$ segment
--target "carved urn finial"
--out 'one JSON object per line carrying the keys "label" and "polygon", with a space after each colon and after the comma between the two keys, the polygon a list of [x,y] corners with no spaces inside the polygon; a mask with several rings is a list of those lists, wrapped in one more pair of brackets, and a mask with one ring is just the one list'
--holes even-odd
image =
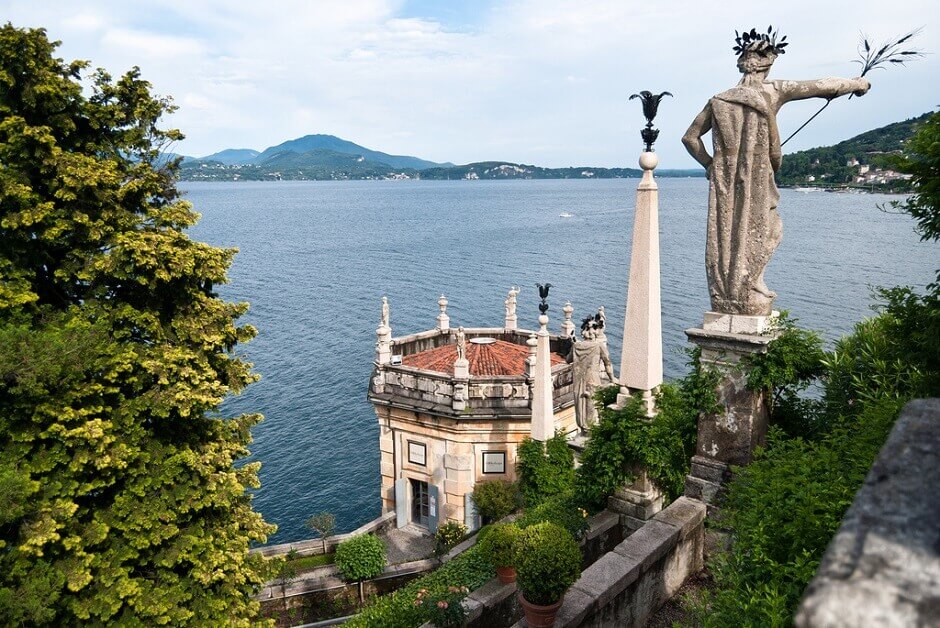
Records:
{"label": "carved urn finial", "polygon": [[575,326],[572,320],[572,317],[574,309],[570,301],[566,301],[566,302],[562,309],[564,316],[564,321],[562,325],[562,334],[567,337],[573,336],[575,332]]}
{"label": "carved urn finial", "polygon": [[546,314],[549,308],[547,300],[549,293],[549,291],[553,284],[548,283],[544,284],[536,284],[539,291],[539,295],[541,302],[539,305],[539,310],[542,315]]}
{"label": "carved urn finial", "polygon": [[656,95],[649,91],[644,90],[637,94],[630,95],[630,100],[637,98],[641,98],[643,113],[647,121],[646,127],[641,130],[641,137],[646,146],[646,152],[653,152],[653,145],[658,137],[659,130],[653,128],[653,121],[658,111],[658,107],[662,98],[667,95],[672,97],[671,93],[666,91]]}
{"label": "carved urn finial", "polygon": [[440,312],[437,317],[438,325],[438,329],[441,331],[445,331],[449,330],[449,317],[446,311],[448,301],[442,293],[438,301]]}

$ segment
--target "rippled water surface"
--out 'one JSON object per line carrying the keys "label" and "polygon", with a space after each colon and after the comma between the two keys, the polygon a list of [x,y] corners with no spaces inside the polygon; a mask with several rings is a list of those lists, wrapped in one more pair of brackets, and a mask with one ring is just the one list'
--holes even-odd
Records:
{"label": "rippled water surface", "polygon": [[[586,181],[356,182],[185,183],[189,198],[203,217],[190,235],[211,244],[241,249],[230,272],[231,283],[220,290],[224,298],[252,303],[245,320],[259,328],[259,337],[241,348],[263,379],[224,404],[226,412],[262,412],[266,418],[253,432],[252,458],[263,463],[255,507],[280,528],[269,542],[284,542],[309,537],[302,521],[323,509],[336,513],[340,531],[349,531],[379,515],[378,428],[366,394],[382,295],[389,296],[393,334],[400,335],[434,327],[439,294],[448,296],[452,326],[501,326],[505,293],[511,285],[523,286],[519,299],[520,327],[535,327],[538,282],[551,281],[552,328],[561,325],[561,305],[570,298],[578,318],[606,305],[612,356],[619,356],[636,183],[635,179]],[[784,238],[766,273],[768,285],[780,295],[776,303],[831,340],[848,331],[854,322],[870,313],[870,285],[927,284],[936,265],[935,249],[918,241],[908,216],[884,213],[876,207],[892,197],[781,190]],[[698,324],[708,305],[704,268],[704,236],[707,195],[705,179],[659,179],[665,372],[668,379],[684,373],[684,329]]]}

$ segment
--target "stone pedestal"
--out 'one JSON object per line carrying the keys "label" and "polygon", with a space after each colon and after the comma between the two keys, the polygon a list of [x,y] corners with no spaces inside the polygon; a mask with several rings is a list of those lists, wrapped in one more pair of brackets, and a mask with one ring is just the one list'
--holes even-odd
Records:
{"label": "stone pedestal", "polygon": [[618,490],[608,498],[608,509],[619,514],[621,518],[621,522],[629,535],[641,527],[656,514],[662,510],[664,497],[662,492],[656,484],[650,480],[646,471],[638,469],[634,482]]}
{"label": "stone pedestal", "polygon": [[701,348],[701,367],[717,370],[721,375],[717,390],[720,412],[699,417],[696,451],[686,483],[685,495],[712,504],[729,475],[730,465],[744,465],[751,461],[755,447],[764,444],[768,427],[768,417],[763,391],[747,390],[747,373],[740,361],[747,356],[766,352],[768,345],[776,336],[771,330],[764,334],[750,333],[733,333],[723,329],[773,329],[772,318],[708,313],[703,327],[685,330],[689,340]]}

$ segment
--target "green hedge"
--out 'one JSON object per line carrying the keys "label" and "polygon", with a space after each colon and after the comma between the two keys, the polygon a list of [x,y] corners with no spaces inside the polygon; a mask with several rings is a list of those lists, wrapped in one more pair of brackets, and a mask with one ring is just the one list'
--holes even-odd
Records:
{"label": "green hedge", "polygon": [[423,597],[435,599],[446,597],[451,593],[449,587],[466,587],[471,591],[481,586],[494,576],[495,570],[482,556],[477,547],[472,547],[443,565],[433,572],[419,578],[393,593],[376,598],[360,613],[343,625],[353,628],[373,627],[378,628],[414,628],[431,619],[433,612],[424,605],[415,605],[420,590],[425,589],[429,592]]}

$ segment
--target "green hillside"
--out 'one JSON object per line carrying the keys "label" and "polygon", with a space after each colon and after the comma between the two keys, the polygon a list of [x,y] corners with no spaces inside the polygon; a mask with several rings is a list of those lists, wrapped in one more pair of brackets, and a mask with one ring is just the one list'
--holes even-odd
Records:
{"label": "green hillside", "polygon": [[[911,137],[918,125],[926,120],[932,114],[926,114],[866,132],[832,146],[815,148],[785,155],[777,177],[778,185],[815,185],[832,186],[855,185],[862,187],[874,187],[879,189],[900,190],[906,189],[908,183],[902,179],[894,179],[886,171],[891,171],[894,158],[903,151],[904,142]],[[856,180],[861,176],[867,178],[863,183]],[[867,165],[869,173],[862,173]],[[879,170],[884,176],[875,176]],[[856,161],[859,165],[847,165]],[[879,183],[879,179],[887,179]]]}

